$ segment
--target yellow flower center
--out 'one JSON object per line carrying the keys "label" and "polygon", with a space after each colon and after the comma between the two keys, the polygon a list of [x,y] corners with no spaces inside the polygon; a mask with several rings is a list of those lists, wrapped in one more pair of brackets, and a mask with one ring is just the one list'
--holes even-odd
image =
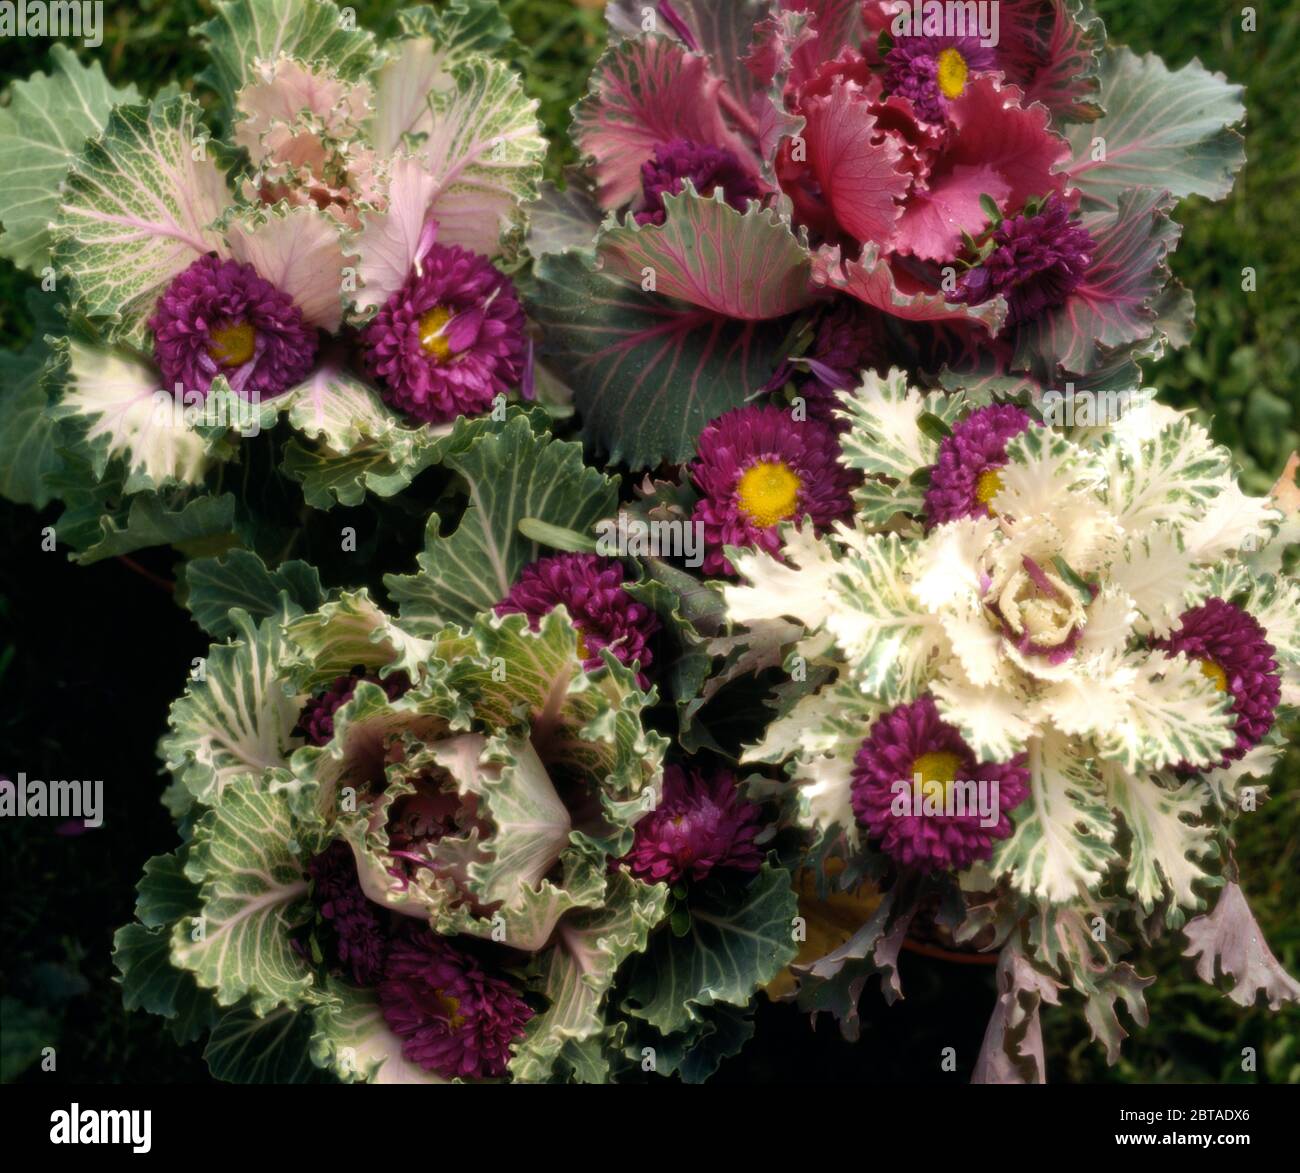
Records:
{"label": "yellow flower center", "polygon": [[210,357],[220,365],[229,368],[238,367],[249,361],[255,353],[256,332],[249,323],[241,323],[212,330],[207,351]]}
{"label": "yellow flower center", "polygon": [[766,527],[791,517],[796,511],[801,484],[796,473],[783,462],[761,461],[752,466],[741,476],[738,487],[740,508],[757,526]]}
{"label": "yellow flower center", "polygon": [[964,90],[968,74],[968,66],[961,54],[954,48],[950,47],[943,49],[938,58],[937,81],[940,89],[944,96],[950,99],[960,97]]}
{"label": "yellow flower center", "polygon": [[591,658],[593,654],[588,645],[582,632],[580,630],[577,632],[576,649],[576,654],[579,660],[583,662]]}
{"label": "yellow flower center", "polygon": [[960,764],[958,756],[950,752],[942,751],[922,754],[912,762],[912,776],[921,775],[921,792],[924,800],[934,799],[941,803],[946,803],[948,789],[955,780]]}
{"label": "yellow flower center", "polygon": [[1227,691],[1228,683],[1225,671],[1216,663],[1210,660],[1199,660],[1200,671],[1208,678],[1213,681],[1217,690],[1221,692]]}
{"label": "yellow flower center", "polygon": [[449,1025],[454,1029],[459,1029],[467,1021],[466,1017],[459,1014],[459,1000],[446,994],[440,989],[434,988],[434,995],[442,1009],[448,1014]]}
{"label": "yellow flower center", "polygon": [[995,468],[990,468],[981,473],[976,483],[976,497],[979,503],[987,506],[1002,488],[1002,482],[999,470]]}
{"label": "yellow flower center", "polygon": [[452,317],[451,311],[441,306],[435,306],[420,316],[418,323],[422,349],[429,355],[440,362],[446,361],[451,355],[450,345],[443,332]]}

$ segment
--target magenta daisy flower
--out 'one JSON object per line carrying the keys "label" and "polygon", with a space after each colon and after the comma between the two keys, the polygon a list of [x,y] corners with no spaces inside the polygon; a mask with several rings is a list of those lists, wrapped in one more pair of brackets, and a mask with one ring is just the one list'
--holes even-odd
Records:
{"label": "magenta daisy flower", "polygon": [[858,476],[838,462],[840,445],[833,428],[818,420],[794,421],[789,411],[773,406],[745,406],[722,415],[703,430],[697,444],[697,456],[688,469],[690,478],[700,495],[692,519],[703,524],[706,550],[703,567],[705,575],[735,574],[723,551],[723,546],[759,547],[775,555],[781,548],[778,523],[789,520],[799,524],[807,515],[818,531],[852,514],[851,492]]}
{"label": "magenta daisy flower", "polygon": [[619,561],[590,554],[567,553],[541,558],[524,569],[504,600],[495,607],[496,614],[524,613],[535,631],[542,617],[563,603],[579,634],[578,649],[585,669],[592,672],[604,666],[601,650],[608,647],[621,662],[629,666],[639,665],[638,681],[643,689],[650,685],[645,671],[653,661],[651,641],[662,625],[653,610],[633,598],[624,588],[625,574]]}
{"label": "magenta daisy flower", "polygon": [[393,293],[361,335],[367,367],[382,384],[384,398],[397,409],[422,422],[436,424],[487,411],[496,395],[508,392],[524,375],[526,349],[525,318],[513,282],[483,257],[458,246],[433,244],[397,293]]}
{"label": "magenta daisy flower", "polygon": [[760,827],[760,807],[742,796],[730,771],[720,770],[711,775],[671,765],[665,768],[662,799],[656,809],[636,823],[634,846],[623,859],[630,873],[649,883],[664,881],[672,886],[684,878],[700,881],[716,870],[757,872],[764,856],[754,841]]}
{"label": "magenta daisy flower", "polygon": [[993,841],[1011,835],[1010,813],[1028,794],[1028,772],[1023,754],[1006,763],[978,762],[958,730],[942,720],[932,698],[925,694],[913,702],[901,704],[879,717],[872,725],[866,740],[857,752],[852,773],[851,800],[855,816],[886,853],[900,865],[922,871],[961,870],[991,855]]}
{"label": "magenta daisy flower", "polygon": [[975,410],[952,428],[951,434],[943,439],[925,496],[926,522],[931,526],[965,517],[988,516],[990,502],[1002,487],[998,470],[1007,463],[1006,448],[1008,441],[1028,429],[1033,422],[1027,411],[1012,405],[992,405]]}
{"label": "magenta daisy flower", "polygon": [[1063,304],[1085,277],[1096,246],[1091,234],[1080,224],[1071,220],[1066,202],[1053,193],[1036,215],[1023,214],[1003,220],[991,236],[997,247],[980,265],[963,273],[947,300],[977,305],[999,295],[1006,297],[1008,310],[1007,327],[1033,320],[1047,310]]}
{"label": "magenta daisy flower", "polygon": [[667,194],[679,195],[688,179],[700,195],[709,196],[718,188],[722,189],[727,203],[743,212],[749,200],[760,198],[761,190],[756,180],[744,167],[734,152],[724,148],[678,139],[656,145],[652,158],[643,163],[641,169],[643,200],[641,208],[634,215],[638,223],[663,224],[666,214],[662,198]]}
{"label": "magenta daisy flower", "polygon": [[489,973],[486,965],[425,929],[391,943],[382,979],[375,990],[385,1022],[402,1040],[402,1053],[407,1060],[447,1079],[501,1078],[507,1075],[512,1045],[520,1039],[533,1012],[509,980]]}
{"label": "magenta daisy flower", "polygon": [[359,680],[365,680],[383,687],[390,700],[398,698],[412,686],[406,672],[397,671],[382,679],[374,673],[367,672],[363,666],[358,666],[349,674],[336,678],[326,690],[308,700],[301,711],[295,732],[306,740],[309,745],[324,746],[332,739],[334,731],[334,715],[353,695]]}
{"label": "magenta daisy flower", "polygon": [[302,381],[310,371],[318,345],[317,332],[305,324],[301,311],[291,298],[257,273],[252,265],[207,254],[197,259],[170,282],[147,325],[154,335],[154,354],[167,388],[207,395],[216,376],[223,375],[236,393],[249,400],[272,398]]}
{"label": "magenta daisy flower", "polygon": [[[1267,640],[1265,630],[1251,614],[1217,596],[1181,615],[1178,629],[1154,645],[1173,655],[1181,653],[1196,661],[1220,691],[1230,692],[1235,719],[1236,742],[1214,766],[1221,767],[1241,758],[1267,735],[1273,724],[1282,689],[1273,646]],[[1184,763],[1180,769],[1195,769]]]}
{"label": "magenta daisy flower", "polygon": [[977,37],[922,36],[901,36],[886,55],[885,88],[890,94],[909,99],[917,116],[929,123],[943,123],[946,118],[948,102],[963,95],[969,74],[994,68],[995,60],[993,49],[982,45]]}
{"label": "magenta daisy flower", "polygon": [[387,946],[386,913],[366,898],[359,883],[354,854],[347,843],[337,839],[323,852],[309,861],[308,870],[312,883],[311,896],[320,917],[328,923],[336,960],[355,983],[364,986],[373,986],[381,978]]}

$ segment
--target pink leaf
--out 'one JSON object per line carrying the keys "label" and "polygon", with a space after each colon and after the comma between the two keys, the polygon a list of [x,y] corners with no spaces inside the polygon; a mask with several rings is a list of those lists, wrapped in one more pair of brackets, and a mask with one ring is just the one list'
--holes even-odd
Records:
{"label": "pink leaf", "polygon": [[380,306],[403,285],[419,254],[426,226],[426,212],[438,184],[418,160],[402,157],[393,162],[385,211],[366,213],[363,219],[363,227],[355,243],[355,252],[359,259],[357,268],[361,286],[354,300],[359,309]]}
{"label": "pink leaf", "polygon": [[981,324],[991,335],[996,335],[1002,327],[1006,312],[1005,300],[997,297],[977,306],[946,302],[942,289],[925,287],[912,275],[882,259],[875,245],[868,243],[863,249],[860,259],[844,261],[839,246],[824,246],[812,255],[813,282],[848,294],[866,304],[893,316],[913,321],[961,321]]}
{"label": "pink leaf", "polygon": [[710,73],[708,61],[677,42],[658,37],[644,37],[615,46],[597,65],[589,92],[577,108],[574,133],[581,152],[594,158],[600,204],[608,209],[625,205],[641,191],[640,169],[658,144],[680,139],[732,150],[754,173],[759,170],[757,158],[741,137],[726,124],[719,104],[724,82]]}
{"label": "pink leaf", "polygon": [[228,239],[232,255],[236,260],[252,265],[260,275],[292,298],[308,324],[333,332],[339,328],[342,315],[341,293],[344,262],[337,222],[313,207],[292,207],[283,214],[271,213],[260,224],[237,220],[229,230]]}
{"label": "pink leaf", "polygon": [[1270,950],[1238,884],[1229,882],[1225,885],[1212,912],[1192,919],[1182,930],[1190,945],[1184,956],[1196,957],[1196,972],[1202,980],[1214,985],[1217,971],[1236,982],[1227,995],[1238,1005],[1253,1006],[1259,993],[1263,991],[1271,1009],[1278,1010],[1283,1003],[1300,1001],[1300,985],[1286,972]]}
{"label": "pink leaf", "polygon": [[902,208],[899,202],[907,193],[912,179],[901,165],[903,149],[896,137],[880,130],[866,91],[855,82],[836,78],[826,95],[809,98],[803,107],[807,122],[804,130],[809,165],[840,227],[858,241],[871,241],[887,249],[894,238]]}

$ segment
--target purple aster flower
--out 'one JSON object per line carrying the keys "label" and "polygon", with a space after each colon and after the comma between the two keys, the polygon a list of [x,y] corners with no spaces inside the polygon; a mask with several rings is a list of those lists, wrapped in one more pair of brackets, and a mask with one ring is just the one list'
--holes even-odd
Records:
{"label": "purple aster flower", "polygon": [[720,770],[710,776],[698,770],[688,773],[676,765],[665,767],[662,799],[658,807],[636,824],[634,846],[623,859],[630,873],[649,883],[663,881],[673,885],[686,877],[700,881],[718,868],[752,873],[760,868],[764,856],[754,841],[759,830],[760,808],[742,796],[730,771]]}
{"label": "purple aster flower", "polygon": [[[1011,835],[1009,814],[1028,794],[1028,774],[1023,753],[1008,763],[978,762],[958,730],[942,720],[932,698],[925,694],[913,702],[901,704],[876,719],[856,756],[852,773],[851,800],[855,816],[888,855],[900,865],[924,871],[962,869],[991,856],[993,840]],[[980,805],[994,822],[986,826]],[[941,813],[924,813],[932,805]],[[922,805],[919,811],[914,800],[919,796]],[[977,783],[974,789],[961,783]]]}
{"label": "purple aster flower", "polygon": [[995,68],[993,48],[983,46],[977,37],[901,36],[885,56],[886,70],[884,81],[887,92],[911,100],[916,116],[929,123],[943,123],[946,117],[948,102],[963,95],[969,74]]}
{"label": "purple aster flower", "polygon": [[323,852],[312,859],[307,868],[312,881],[312,899],[321,917],[329,924],[336,960],[358,985],[373,986],[382,975],[387,947],[386,914],[366,898],[359,883],[354,853],[347,843],[337,839]]}
{"label": "purple aster flower", "polygon": [[1181,770],[1222,767],[1242,757],[1265,737],[1272,727],[1280,697],[1281,680],[1274,657],[1274,647],[1267,641],[1265,629],[1251,614],[1217,596],[1181,614],[1179,628],[1154,645],[1172,655],[1181,653],[1196,661],[1219,690],[1231,693],[1237,743],[1228,749],[1220,762],[1208,767],[1193,767],[1183,762]]}
{"label": "purple aster flower", "polygon": [[448,1079],[500,1078],[507,1074],[512,1045],[523,1035],[526,1024],[534,1013],[508,979],[490,974],[481,962],[428,931],[421,930],[392,943],[377,994],[385,1022],[402,1040],[402,1053],[407,1060]]}
{"label": "purple aster flower", "polygon": [[966,271],[946,300],[976,305],[1003,294],[1008,304],[1007,326],[1033,320],[1049,309],[1062,304],[1082,281],[1092,260],[1096,242],[1083,226],[1071,220],[1067,204],[1054,192],[1036,215],[1023,214],[1003,220],[991,235],[997,247],[979,266]]}
{"label": "purple aster flower", "polygon": [[336,678],[326,690],[307,701],[300,714],[296,731],[309,745],[324,746],[332,739],[334,732],[334,715],[353,695],[359,680],[366,680],[383,688],[390,700],[396,699],[412,687],[409,678],[404,671],[395,672],[382,679],[375,674],[366,672],[363,666],[358,666],[349,674]]}
{"label": "purple aster flower", "polygon": [[975,410],[953,427],[951,434],[943,439],[925,496],[926,522],[931,526],[965,517],[989,515],[989,503],[1002,487],[998,470],[1007,463],[1006,448],[1008,441],[1028,429],[1033,422],[1027,411],[1012,405],[992,405]]}
{"label": "purple aster flower", "polygon": [[495,607],[496,614],[524,613],[535,631],[542,617],[563,603],[579,634],[578,653],[586,670],[594,671],[605,666],[600,651],[607,646],[624,665],[639,664],[638,680],[643,689],[650,685],[644,670],[654,661],[650,642],[661,626],[658,616],[624,589],[625,574],[619,561],[590,554],[567,553],[541,558],[524,569],[504,600]]}
{"label": "purple aster flower", "polygon": [[382,384],[385,400],[414,419],[435,424],[486,411],[496,395],[505,393],[523,378],[526,352],[525,319],[513,282],[484,257],[459,247],[434,243],[400,289],[390,297],[361,335],[367,367]]}
{"label": "purple aster flower", "polygon": [[723,551],[723,546],[758,547],[777,555],[781,545],[777,524],[788,519],[800,523],[808,515],[818,532],[852,513],[851,491],[858,476],[839,462],[840,448],[835,431],[815,418],[796,422],[788,411],[774,406],[747,406],[725,413],[706,427],[698,439],[696,460],[689,466],[689,475],[700,495],[692,519],[703,524],[706,550],[703,566],[704,574],[735,574]]}
{"label": "purple aster flower", "polygon": [[266,399],[280,394],[303,380],[310,371],[317,351],[317,332],[305,324],[301,311],[291,298],[257,273],[252,265],[205,254],[172,279],[147,323],[154,336],[154,354],[167,387],[208,394],[215,377],[223,374],[234,391],[246,399]]}
{"label": "purple aster flower", "polygon": [[748,201],[761,197],[761,190],[756,180],[744,167],[736,155],[728,149],[677,139],[655,145],[653,157],[641,165],[643,205],[634,215],[638,223],[663,224],[665,219],[664,194],[680,194],[687,179],[701,196],[708,196],[721,187],[727,203],[738,210],[744,210]]}

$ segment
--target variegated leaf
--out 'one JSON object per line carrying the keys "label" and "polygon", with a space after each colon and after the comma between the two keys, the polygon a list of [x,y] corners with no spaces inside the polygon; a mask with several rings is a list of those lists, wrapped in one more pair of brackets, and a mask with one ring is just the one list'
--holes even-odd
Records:
{"label": "variegated leaf", "polygon": [[1203,427],[1184,417],[1159,430],[1152,438],[1140,442],[1135,449],[1113,448],[1110,452],[1107,498],[1110,508],[1124,528],[1134,533],[1159,521],[1180,527],[1197,519],[1222,489],[1230,471],[1230,456],[1227,450],[1214,444]]}
{"label": "variegated leaf", "polygon": [[210,155],[198,105],[185,95],[155,98],[151,104],[115,107],[101,136],[87,143],[70,168],[54,234],[56,267],[70,276],[75,301],[86,315],[106,321],[110,337],[144,348],[146,322],[172,278],[208,251],[225,252],[225,245],[213,226],[231,202],[225,178]]}
{"label": "variegated leaf", "polygon": [[216,0],[216,15],[192,31],[203,39],[212,62],[202,77],[220,93],[228,107],[233,107],[235,94],[253,79],[255,61],[274,61],[281,53],[310,65],[320,63],[345,80],[358,80],[371,65],[375,42],[372,33],[357,26],[354,13],[350,21],[344,18],[339,8],[328,0]]}
{"label": "variegated leaf", "polygon": [[1103,733],[1099,739],[1100,752],[1133,773],[1141,769],[1156,770],[1186,762],[1197,766],[1215,763],[1235,740],[1230,692],[1220,692],[1198,665],[1181,656],[1170,658],[1160,651],[1153,651],[1133,658],[1129,705],[1124,720]]}
{"label": "variegated leaf", "polygon": [[193,667],[186,693],[173,703],[169,716],[170,733],[163,738],[159,748],[167,767],[198,801],[208,806],[219,802],[228,786],[241,779],[258,780],[266,770],[285,767],[297,741],[292,732],[297,723],[302,699],[285,694],[281,672],[287,653],[279,621],[273,617],[256,624],[248,614],[236,608],[228,616],[235,631],[230,643],[213,645],[206,657]]}
{"label": "variegated leaf", "polygon": [[1030,798],[1016,810],[1013,835],[995,846],[990,868],[995,875],[1007,874],[1012,884],[1027,897],[1055,904],[1069,902],[1097,888],[1106,872],[1119,857],[1113,845],[1116,828],[1101,787],[1068,739],[1053,732],[1029,742]]}
{"label": "variegated leaf", "polygon": [[185,871],[188,878],[200,886],[202,904],[197,917],[177,921],[172,934],[172,959],[177,966],[194,973],[199,986],[215,990],[218,1005],[229,1006],[249,996],[254,1012],[261,1015],[279,1005],[300,1003],[313,981],[307,962],[293,946],[290,933],[306,914],[307,877],[299,860],[288,798],[284,790],[267,789],[259,779],[244,776],[229,783],[218,804],[197,823]]}

